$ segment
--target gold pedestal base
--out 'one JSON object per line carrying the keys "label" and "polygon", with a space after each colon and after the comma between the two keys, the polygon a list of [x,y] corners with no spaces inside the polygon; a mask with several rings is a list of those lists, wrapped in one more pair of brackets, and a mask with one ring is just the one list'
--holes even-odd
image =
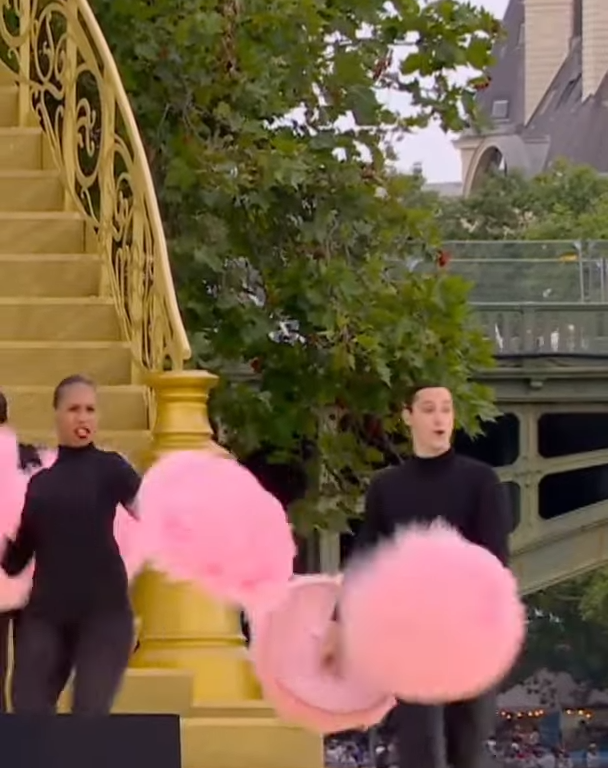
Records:
{"label": "gold pedestal base", "polygon": [[136,654],[132,663],[133,668],[145,668],[186,669],[192,672],[194,680],[192,701],[195,707],[209,701],[241,700],[243,688],[249,687],[251,699],[260,698],[260,691],[252,676],[250,665],[246,653],[241,649],[228,650],[220,645],[216,648],[205,646],[194,641],[190,647],[186,644],[176,647],[175,643],[149,640],[144,650]]}
{"label": "gold pedestal base", "polygon": [[[116,705],[116,710],[137,712],[164,711],[171,706],[181,717],[183,768],[323,768],[322,738],[281,722],[261,699],[261,692],[250,665],[236,612],[212,600],[190,585],[170,583],[159,573],[148,571],[141,576],[134,588],[134,606],[141,623],[138,648]],[[149,382],[156,392],[157,406],[152,459],[174,450],[203,450],[223,452],[214,442],[207,414],[207,396],[217,381],[216,377],[204,371],[177,371],[152,375]],[[183,711],[189,690],[190,699],[188,711]],[[159,668],[164,668],[165,688]]]}
{"label": "gold pedestal base", "polygon": [[144,616],[139,636],[140,646],[133,658],[131,666],[135,668],[158,668],[179,669],[189,672],[193,679],[193,705],[213,701],[247,701],[261,698],[261,692],[251,668],[236,612],[210,599],[192,585],[171,583],[157,572],[147,571],[139,578],[134,591],[134,604],[138,615]]}

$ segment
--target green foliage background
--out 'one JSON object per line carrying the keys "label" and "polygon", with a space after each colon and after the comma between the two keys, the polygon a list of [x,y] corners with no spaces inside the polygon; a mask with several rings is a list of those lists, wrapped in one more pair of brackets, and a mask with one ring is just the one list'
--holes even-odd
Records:
{"label": "green foliage background", "polygon": [[[444,273],[434,262],[441,232],[416,179],[391,172],[392,143],[405,133],[434,121],[456,132],[475,120],[474,97],[500,27],[491,15],[467,2],[399,0],[391,4],[370,0],[97,0],[91,4],[113,51],[145,141],[158,192],[182,308],[195,353],[194,364],[220,373],[222,384],[212,403],[231,447],[241,458],[268,447],[275,461],[304,463],[311,482],[301,510],[291,509],[299,528],[344,527],[367,478],[382,457],[364,436],[370,414],[381,431],[401,442],[399,413],[404,391],[414,381],[434,379],[454,388],[463,425],[474,432],[479,418],[493,415],[491,392],[472,381],[472,372],[492,365],[491,350],[476,326],[467,302],[468,284],[461,278]],[[412,250],[426,258],[430,269],[395,280],[386,267],[390,258],[405,259]],[[411,105],[405,117],[390,106],[392,93]],[[463,83],[452,76],[462,67],[473,68],[474,77]]]}

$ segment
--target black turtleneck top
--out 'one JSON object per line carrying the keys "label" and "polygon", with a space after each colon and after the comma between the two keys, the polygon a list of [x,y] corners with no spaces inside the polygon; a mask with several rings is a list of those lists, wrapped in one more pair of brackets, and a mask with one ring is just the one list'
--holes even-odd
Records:
{"label": "black turtleneck top", "polygon": [[431,458],[411,457],[399,466],[387,468],[374,476],[367,492],[363,522],[355,543],[355,553],[372,547],[381,540],[392,536],[398,527],[418,522],[427,523],[441,518],[458,530],[470,541],[485,548],[507,565],[509,555],[508,541],[511,525],[505,493],[495,472],[491,467],[471,458],[455,454],[452,449],[439,456]]}
{"label": "black turtleneck top", "polygon": [[23,571],[34,556],[36,560],[32,593],[26,610],[53,621],[77,621],[91,612],[121,610],[128,607],[128,582],[123,561],[114,537],[114,520],[118,503],[128,507],[134,500],[139,489],[140,477],[130,464],[117,453],[104,451],[91,444],[82,448],[59,447],[57,461],[49,468],[34,475],[28,486],[20,527],[14,540],[9,541],[0,565],[7,574],[13,576]]}

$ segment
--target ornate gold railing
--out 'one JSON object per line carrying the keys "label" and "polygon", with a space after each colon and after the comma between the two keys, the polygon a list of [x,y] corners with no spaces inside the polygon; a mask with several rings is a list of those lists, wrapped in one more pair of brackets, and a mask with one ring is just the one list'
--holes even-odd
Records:
{"label": "ornate gold railing", "polygon": [[65,206],[83,213],[98,242],[98,249],[105,260],[111,290],[136,362],[148,370],[180,369],[191,354],[176,297],[161,218],[143,143],[114,59],[87,0],[0,0],[0,67],[10,69],[19,88],[19,119],[22,126],[31,126],[34,114],[43,130],[57,166],[62,172],[67,192]]}

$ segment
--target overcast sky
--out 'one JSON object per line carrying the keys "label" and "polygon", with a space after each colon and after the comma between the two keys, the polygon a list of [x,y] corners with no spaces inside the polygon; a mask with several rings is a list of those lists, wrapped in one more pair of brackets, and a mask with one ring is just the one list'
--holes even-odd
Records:
{"label": "overcast sky", "polygon": [[[424,175],[430,182],[451,181],[460,181],[460,162],[458,154],[451,144],[450,137],[445,134],[437,127],[430,127],[416,134],[408,136],[398,143],[396,149],[399,156],[399,167],[405,171],[411,169],[412,165],[417,162],[422,163]],[[507,4],[507,0],[478,0],[479,4],[492,11],[497,17],[502,18]]]}

